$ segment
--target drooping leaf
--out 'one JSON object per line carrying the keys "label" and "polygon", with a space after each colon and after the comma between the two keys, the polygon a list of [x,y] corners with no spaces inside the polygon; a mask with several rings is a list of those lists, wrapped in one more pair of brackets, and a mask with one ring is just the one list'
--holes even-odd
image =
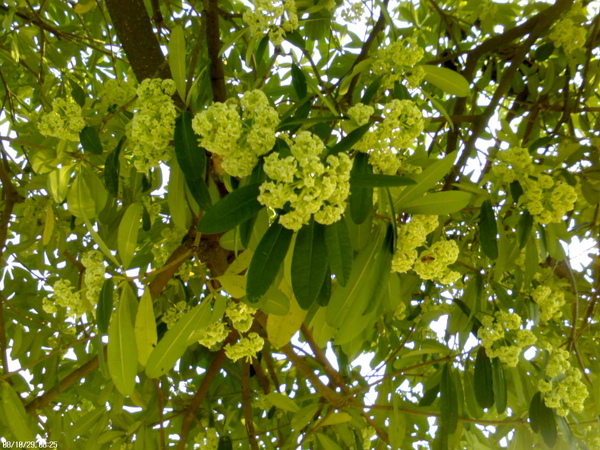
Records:
{"label": "drooping leaf", "polygon": [[352,420],[352,416],[347,413],[342,411],[342,412],[333,413],[324,418],[320,423],[319,421],[319,427],[323,427],[327,426],[336,425],[349,422]]}
{"label": "drooping leaf", "polygon": [[141,366],[145,366],[149,356],[153,350],[157,342],[157,331],[152,299],[149,290],[146,289],[140,300],[136,317],[134,328],[138,353],[138,361]]}
{"label": "drooping leaf", "polygon": [[[373,188],[367,188],[357,187],[351,185],[351,189],[349,197],[349,206],[352,220],[357,224],[363,223],[373,207]],[[373,168],[368,162],[368,155],[365,153],[357,153],[355,156],[353,166],[351,172],[351,178],[354,177],[366,175],[371,175],[373,172]]]}
{"label": "drooping leaf", "polygon": [[533,216],[531,215],[529,211],[525,210],[521,213],[517,228],[517,233],[519,248],[522,249],[526,246],[532,231],[534,222]]}
{"label": "drooping leaf", "polygon": [[446,363],[443,368],[440,384],[440,420],[441,432],[449,434],[453,434],[457,428],[458,422],[458,402],[456,389],[452,375],[451,363]]}
{"label": "drooping leaf", "polygon": [[507,405],[507,389],[505,375],[503,366],[498,357],[492,359],[492,370],[493,388],[497,414],[503,414],[506,409]]}
{"label": "drooping leaf", "polygon": [[480,235],[480,242],[482,250],[489,258],[493,260],[497,259],[498,255],[497,230],[496,219],[490,200],[485,200],[482,204],[480,211],[479,231]]}
{"label": "drooping leaf", "polygon": [[80,172],[76,178],[67,196],[67,200],[69,207],[69,211],[75,216],[79,218],[87,217],[90,220],[96,217],[96,207],[87,184],[84,179],[84,178]]}
{"label": "drooping leaf", "polygon": [[116,312],[112,317],[109,328],[108,355],[107,359],[109,371],[112,379],[116,387],[122,395],[127,396],[131,395],[135,387],[135,379],[137,371],[138,357],[134,329],[130,312],[129,304],[125,290],[130,288],[126,286],[122,289],[121,298]]}
{"label": "drooping leaf", "polygon": [[168,187],[167,202],[173,223],[179,228],[188,229],[191,222],[191,212],[186,200],[185,183],[185,178],[177,163],[173,160],[170,165],[171,169],[170,178]]}
{"label": "drooping leaf", "polygon": [[247,277],[248,279],[246,288],[247,296],[250,301],[258,301],[267,291],[275,279],[286,255],[292,238],[293,232],[275,221],[269,228],[263,236],[256,249],[248,270]]}
{"label": "drooping leaf", "polygon": [[490,408],[494,403],[494,395],[492,369],[492,365],[490,359],[487,355],[483,346],[480,346],[477,352],[474,371],[474,378],[475,396],[480,407],[483,408]]}
{"label": "drooping leaf", "polygon": [[172,29],[168,47],[168,58],[171,74],[174,81],[180,98],[185,101],[186,97],[186,45],[184,31],[179,24]]}
{"label": "drooping leaf", "polygon": [[246,277],[241,275],[231,274],[226,274],[216,278],[221,284],[223,289],[228,293],[234,298],[243,298],[246,294]]}
{"label": "drooping leaf", "polygon": [[413,179],[406,177],[389,175],[375,174],[355,174],[350,178],[351,188],[366,188],[383,187],[406,186],[417,184]]}
{"label": "drooping leaf", "polygon": [[284,315],[278,315],[270,314],[267,318],[267,333],[269,341],[275,349],[279,349],[289,343],[292,337],[300,328],[308,311],[301,308],[297,301],[292,296],[290,299],[290,310]]}
{"label": "drooping leaf", "polygon": [[[13,437],[21,442],[36,442],[36,436],[31,427],[30,421],[22,401],[18,394],[14,390],[12,386],[7,381],[0,381],[0,394],[3,412],[7,420],[6,422]],[[2,436],[7,438],[11,436]],[[11,441],[14,443],[17,441]]]}
{"label": "drooping leaf", "polygon": [[81,144],[85,152],[100,155],[103,153],[103,147],[97,131],[95,127],[87,126],[79,133]]}
{"label": "drooping leaf", "polygon": [[265,400],[266,400],[276,407],[285,411],[294,412],[298,412],[300,409],[294,400],[286,395],[276,392],[272,392],[264,396]]}
{"label": "drooping leaf", "polygon": [[198,232],[210,234],[223,232],[233,228],[249,219],[263,207],[258,201],[259,189],[260,184],[256,183],[242,187],[225,196],[210,209],[205,214],[198,224]]}
{"label": "drooping leaf", "polygon": [[292,64],[291,66],[292,84],[299,101],[303,99],[307,96],[307,88],[306,77],[303,71],[296,64]]}
{"label": "drooping leaf", "polygon": [[400,209],[400,211],[416,214],[433,214],[437,215],[453,213],[461,210],[467,206],[472,196],[471,193],[459,191],[444,191],[429,194],[406,203]]}
{"label": "drooping leaf", "polygon": [[141,226],[141,219],[143,210],[143,206],[139,203],[134,203],[129,205],[121,220],[118,231],[118,248],[120,257],[124,268],[128,269],[137,247],[138,233]]}
{"label": "drooping leaf", "polygon": [[464,97],[470,94],[469,82],[462,75],[455,71],[442,67],[430,65],[423,65],[421,66],[425,73],[424,79],[449,94]]}
{"label": "drooping leaf", "polygon": [[119,157],[122,146],[125,140],[125,137],[122,137],[115,149],[108,155],[105,162],[104,175],[105,185],[108,192],[116,198],[118,194],[119,180],[120,166]]}
{"label": "drooping leaf", "polygon": [[107,278],[104,282],[101,289],[97,305],[96,314],[98,332],[102,334],[106,334],[108,330],[110,319],[112,314],[113,302],[114,284],[112,278]]}
{"label": "drooping leaf", "polygon": [[329,154],[335,155],[339,153],[344,152],[351,149],[368,131],[371,125],[372,124],[366,124],[357,128],[351,132],[341,140],[329,150]]}
{"label": "drooping leaf", "polygon": [[549,447],[553,447],[556,443],[558,436],[556,422],[553,409],[548,407],[545,403],[539,391],[532,397],[529,410],[529,418],[532,430],[537,433],[541,434],[544,441]]}
{"label": "drooping leaf", "polygon": [[324,281],[327,270],[327,255],[324,238],[324,227],[311,219],[310,223],[299,230],[295,243],[293,254],[291,271],[293,292],[298,302],[302,309],[308,310],[318,296]]}

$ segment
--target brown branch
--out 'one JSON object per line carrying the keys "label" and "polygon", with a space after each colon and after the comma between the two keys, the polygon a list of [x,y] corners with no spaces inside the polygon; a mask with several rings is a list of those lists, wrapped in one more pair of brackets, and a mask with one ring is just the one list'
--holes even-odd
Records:
{"label": "brown branch", "polygon": [[204,9],[206,25],[206,33],[208,52],[210,63],[210,76],[213,93],[213,102],[224,102],[227,98],[223,63],[220,56],[220,52],[222,47],[222,43],[220,38],[219,19],[219,9],[218,0],[204,0]]}
{"label": "brown branch", "polygon": [[250,366],[248,362],[244,361],[242,363],[242,399],[243,411],[245,422],[245,426],[249,441],[250,447],[253,450],[258,450],[259,448],[256,436],[253,419],[251,399],[250,380]]}
{"label": "brown branch", "polygon": [[166,442],[164,426],[164,397],[160,387],[158,378],[153,380],[157,398],[158,407],[159,413],[159,430],[160,438],[161,450],[166,450]]}

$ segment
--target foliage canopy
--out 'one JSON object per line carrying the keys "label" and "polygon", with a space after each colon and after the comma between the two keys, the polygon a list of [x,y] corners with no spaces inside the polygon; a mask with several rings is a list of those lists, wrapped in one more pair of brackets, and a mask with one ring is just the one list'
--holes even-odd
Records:
{"label": "foliage canopy", "polygon": [[565,249],[576,242],[598,242],[600,117],[597,2],[514,2],[428,0],[419,2],[316,0],[246,1],[118,0],[70,2],[11,0],[0,6],[3,28],[0,43],[2,100],[0,248],[3,274],[0,301],[0,427],[4,440],[55,440],[61,448],[355,448],[599,448],[600,377],[598,313],[599,265],[597,253],[572,265]]}

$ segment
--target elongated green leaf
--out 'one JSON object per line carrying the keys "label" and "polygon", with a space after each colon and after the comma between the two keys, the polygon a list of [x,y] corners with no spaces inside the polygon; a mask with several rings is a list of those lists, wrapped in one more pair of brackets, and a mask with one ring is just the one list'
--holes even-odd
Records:
{"label": "elongated green leaf", "polygon": [[494,403],[494,395],[492,369],[492,365],[490,359],[487,355],[484,347],[480,346],[478,350],[475,362],[474,375],[475,396],[478,403],[481,408],[490,408]]}
{"label": "elongated green leaf", "polygon": [[503,414],[506,409],[507,405],[507,389],[505,376],[503,367],[501,363],[499,358],[495,357],[492,361],[492,369],[493,389],[496,407],[497,414]]}
{"label": "elongated green leaf", "polygon": [[186,100],[186,48],[185,37],[183,29],[180,25],[176,25],[172,30],[168,47],[168,60],[171,74],[176,86],[178,94],[182,100]]}
{"label": "elongated green leaf", "polygon": [[[290,295],[290,307],[288,311],[285,315],[277,315],[269,314],[267,321],[267,333],[269,341],[274,348],[278,349],[288,344],[293,336],[300,328],[306,316],[307,311],[301,308],[297,301]],[[289,284],[286,290],[289,290]]]}
{"label": "elongated green leaf", "polygon": [[120,257],[124,268],[128,269],[136,249],[137,245],[138,233],[141,226],[141,219],[143,211],[143,206],[138,203],[132,203],[126,210],[121,220],[118,231],[118,248]]}
{"label": "elongated green leaf", "polygon": [[520,250],[525,247],[529,239],[533,226],[534,222],[533,217],[529,212],[528,210],[522,211],[517,228],[517,234],[519,246]]}
{"label": "elongated green leaf", "polygon": [[115,314],[112,318],[109,329],[108,355],[107,359],[109,371],[112,379],[116,387],[122,395],[127,396],[131,395],[135,387],[135,381],[138,360],[137,353],[136,341],[129,308],[129,304],[126,295],[126,286],[122,291],[120,301]]}
{"label": "elongated green leaf", "polygon": [[[15,439],[22,441],[31,441],[35,442],[36,439],[29,422],[27,413],[21,399],[8,382],[2,381],[0,384],[0,394],[2,401],[2,406],[4,414],[7,419],[7,424]],[[10,436],[2,436],[7,438]]]}
{"label": "elongated green leaf", "polygon": [[399,211],[403,205],[419,197],[432,188],[449,172],[453,165],[456,155],[453,153],[444,158],[433,163],[420,174],[413,177],[417,184],[413,186],[409,186],[403,189],[396,198],[394,204],[396,211]]}
{"label": "elongated green leaf", "polygon": [[183,174],[178,165],[179,164],[172,160],[170,165],[171,169],[167,198],[167,202],[172,220],[177,227],[185,229],[189,228],[191,221],[191,213],[186,200],[185,185],[185,179]]}
{"label": "elongated green leaf", "polygon": [[486,199],[482,204],[480,211],[479,231],[480,233],[480,242],[483,252],[491,259],[495,260],[498,256],[497,229],[495,214],[490,201]]}
{"label": "elongated green leaf", "polygon": [[[373,207],[373,188],[364,188],[351,185],[351,189],[349,198],[349,202],[351,217],[355,224],[359,224],[363,223]],[[365,153],[357,153],[354,159],[353,167],[351,171],[351,178],[354,177],[366,175],[370,175],[374,172],[372,166],[368,164],[368,155]]]}
{"label": "elongated green leaf", "polygon": [[344,152],[352,148],[368,131],[371,125],[372,124],[366,124],[357,128],[351,132],[338,143],[329,150],[329,154],[335,155],[341,152]]}
{"label": "elongated green leaf", "polygon": [[163,337],[158,343],[148,358],[146,366],[146,374],[151,378],[157,378],[170,370],[184,353],[189,345],[199,338],[201,334],[209,324],[212,312],[208,298],[204,298],[202,303],[196,306],[184,314],[174,326],[168,330]]}
{"label": "elongated green leaf", "polygon": [[115,149],[108,155],[105,162],[104,175],[105,185],[108,192],[116,198],[118,195],[119,180],[120,166],[119,157],[122,146],[126,138],[122,137]]}
{"label": "elongated green leaf", "polygon": [[275,279],[286,255],[293,235],[292,231],[275,222],[269,228],[263,236],[256,249],[248,270],[247,277],[248,278],[246,290],[249,301],[258,301],[267,291]]}
{"label": "elongated green leaf", "polygon": [[318,296],[324,281],[327,270],[327,254],[324,239],[324,226],[316,223],[311,219],[310,223],[299,230],[296,240],[292,260],[292,286],[294,294],[299,304],[304,310],[308,310]]}
{"label": "elongated green leaf", "polygon": [[153,350],[157,342],[157,336],[156,321],[153,308],[153,302],[149,290],[146,289],[140,301],[136,317],[134,329],[138,354],[138,361],[141,366],[145,366],[149,356]]}
{"label": "elongated green leaf", "polygon": [[381,84],[381,79],[380,77],[376,79],[369,85],[361,99],[361,103],[365,104],[369,104],[378,91]]}
{"label": "elongated green leaf", "polygon": [[322,285],[319,293],[316,299],[317,305],[324,307],[328,305],[331,296],[332,288],[332,283],[331,274],[330,270],[327,270],[324,281]]}
{"label": "elongated green leaf", "polygon": [[100,155],[103,153],[103,147],[97,131],[95,127],[86,126],[79,134],[81,144],[85,152]]}
{"label": "elongated green leaf", "polygon": [[48,174],[48,189],[51,193],[54,200],[57,204],[61,204],[67,196],[70,177],[73,170],[73,165],[66,165],[53,171]]}
{"label": "elongated green leaf", "polygon": [[453,381],[451,364],[447,362],[444,366],[440,383],[440,420],[441,432],[449,434],[453,434],[457,428],[458,422],[458,402],[456,388]]}
{"label": "elongated green leaf", "polygon": [[307,88],[306,77],[302,70],[295,64],[292,64],[291,66],[292,84],[296,93],[298,100],[304,99],[307,95]]}
{"label": "elongated green leaf", "polygon": [[107,333],[113,306],[113,302],[114,284],[112,278],[104,280],[100,293],[96,311],[97,324],[99,333],[103,334]]}
{"label": "elongated green leaf", "polygon": [[294,400],[286,395],[278,392],[271,392],[263,397],[274,406],[285,411],[297,413],[300,409]]}
{"label": "elongated green leaf", "polygon": [[389,175],[375,174],[357,174],[352,175],[350,181],[352,188],[364,188],[385,187],[404,186],[413,185],[417,183],[413,179],[406,177]]}
{"label": "elongated green leaf", "polygon": [[210,195],[204,179],[206,164],[206,155],[205,150],[198,145],[198,138],[195,134],[192,128],[192,113],[188,111],[184,111],[177,119],[175,124],[174,141],[175,152],[177,160],[191,194],[198,205],[205,210],[210,208],[211,204]]}
{"label": "elongated green leaf", "polygon": [[455,71],[446,68],[430,65],[421,65],[425,73],[424,79],[449,94],[458,96],[459,97],[464,97],[470,94],[470,90],[469,83],[462,75]]}
{"label": "elongated green leaf", "polygon": [[263,207],[257,200],[260,183],[257,183],[242,187],[234,191],[223,198],[210,209],[206,213],[198,224],[198,231],[209,234],[223,232],[233,228],[249,219]]}
{"label": "elongated green leaf", "polygon": [[81,173],[79,173],[76,178],[67,196],[67,200],[70,212],[75,216],[79,218],[87,217],[90,220],[96,217],[96,206],[92,197],[90,190]]}
{"label": "elongated green leaf", "polygon": [[426,195],[405,204],[400,209],[401,211],[416,214],[447,214],[459,211],[467,206],[471,198],[472,194],[460,191],[445,191]]}
{"label": "elongated green leaf", "polygon": [[533,431],[542,435],[544,441],[549,447],[553,447],[555,445],[557,438],[557,427],[553,409],[549,408],[545,403],[539,391],[532,398],[529,411],[529,416],[531,427]]}

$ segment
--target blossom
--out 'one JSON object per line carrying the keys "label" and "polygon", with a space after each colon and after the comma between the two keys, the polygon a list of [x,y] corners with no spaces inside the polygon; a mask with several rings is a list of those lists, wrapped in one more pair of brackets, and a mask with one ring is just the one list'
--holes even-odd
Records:
{"label": "blossom", "polygon": [[162,321],[167,325],[167,328],[172,328],[175,324],[189,309],[189,305],[184,301],[180,301],[174,305],[165,312],[162,317]]}
{"label": "blossom", "polygon": [[66,140],[76,142],[80,142],[79,134],[85,126],[85,122],[82,116],[82,111],[79,105],[66,99],[58,98],[52,104],[52,111],[42,116],[39,123],[38,128],[42,135]]}
{"label": "blossom", "polygon": [[553,289],[548,286],[540,285],[533,291],[531,295],[533,299],[539,306],[541,313],[541,321],[546,322],[553,319],[558,319],[562,314],[560,309],[565,303],[564,293],[558,289]]}
{"label": "blossom", "polygon": [[247,10],[243,15],[244,22],[249,26],[251,34],[256,35],[262,35],[267,31],[272,42],[277,45],[283,41],[285,33],[293,31],[298,28],[298,17],[296,11],[296,7],[295,0],[251,0],[255,8]]}
{"label": "blossom", "polygon": [[439,223],[438,216],[432,215],[413,215],[411,222],[398,226],[398,236],[396,249],[392,261],[392,271],[402,273],[406,272],[412,268],[418,256],[417,248],[423,246],[425,243],[427,235],[435,230]]}
{"label": "blossom", "polygon": [[537,339],[530,330],[521,328],[521,317],[517,314],[499,310],[493,316],[487,315],[482,317],[481,321],[482,325],[478,331],[478,336],[486,350],[486,352],[490,358],[498,357],[500,361],[506,364],[510,367],[517,367],[519,356],[523,348],[533,345]]}
{"label": "blossom", "polygon": [[571,367],[569,360],[569,353],[566,349],[554,348],[550,353],[545,371],[545,374],[548,379],[539,380],[538,387],[543,394],[546,405],[551,408],[555,408],[557,413],[562,416],[566,416],[570,410],[577,412],[582,412],[584,402],[589,394],[585,385],[581,380],[581,372],[577,369]]}
{"label": "blossom", "polygon": [[230,330],[227,324],[220,320],[218,320],[210,324],[206,330],[204,335],[197,341],[202,345],[210,349],[214,349],[215,348],[226,339],[229,334]]}
{"label": "blossom", "polygon": [[386,47],[381,48],[376,55],[372,67],[373,72],[377,75],[384,75],[384,88],[391,88],[396,81],[400,81],[405,75],[405,72],[412,69],[424,56],[424,50],[418,46],[416,40],[412,38],[408,38],[395,41]]}
{"label": "blossom", "polygon": [[104,282],[106,268],[104,264],[104,259],[101,252],[97,250],[91,250],[82,255],[81,262],[86,269],[84,273],[84,279],[86,290],[86,296],[91,305],[96,305],[100,291]]}
{"label": "blossom", "polygon": [[453,283],[461,275],[457,272],[451,271],[447,266],[454,263],[458,257],[459,251],[457,244],[453,239],[448,241],[439,241],[435,243],[427,250],[421,252],[414,265],[415,272],[424,280],[432,280],[447,284]]}
{"label": "blossom", "polygon": [[100,97],[101,105],[110,112],[127,104],[135,98],[136,94],[136,90],[131,83],[114,79],[109,79],[103,84],[103,88],[99,95]]}
{"label": "blossom", "polygon": [[584,27],[577,25],[573,19],[568,17],[565,17],[557,22],[553,27],[549,37],[554,43],[556,47],[562,47],[567,55],[571,55],[584,47],[586,40],[586,31]]}
{"label": "blossom", "polygon": [[225,313],[232,322],[234,328],[241,333],[247,332],[250,328],[253,322],[253,317],[257,310],[241,302],[237,303],[233,302],[230,302],[226,309]]}
{"label": "blossom", "polygon": [[[87,305],[83,302],[80,296],[74,289],[69,280],[61,279],[54,283],[53,288],[53,302],[58,305],[70,309],[75,316],[81,316],[90,308],[86,308]],[[46,312],[55,312],[56,308],[52,308],[48,303],[43,304],[43,307]]]}
{"label": "blossom", "polygon": [[236,343],[232,345],[228,343],[225,347],[226,356],[234,361],[234,362],[242,358],[245,358],[247,362],[251,362],[253,357],[264,347],[264,339],[256,333],[249,333],[247,337],[243,337]]}

